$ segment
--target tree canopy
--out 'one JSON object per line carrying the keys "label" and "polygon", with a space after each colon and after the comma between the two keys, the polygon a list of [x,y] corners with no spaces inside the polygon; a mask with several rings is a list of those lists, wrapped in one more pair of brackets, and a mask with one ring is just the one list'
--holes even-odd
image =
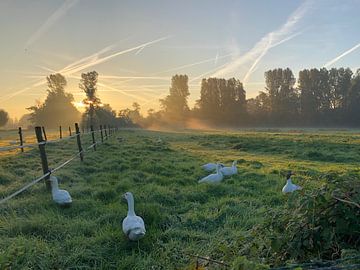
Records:
{"label": "tree canopy", "polygon": [[66,80],[61,74],[57,73],[58,74],[52,74],[47,77],[47,96],[44,102],[34,106],[27,108],[30,112],[30,120],[34,125],[45,126],[50,128],[54,128],[60,125],[72,125],[80,120],[80,113],[73,104],[74,99],[72,94],[65,92],[65,88],[67,84]]}
{"label": "tree canopy", "polygon": [[7,112],[1,109],[0,110],[0,127],[5,126],[9,119],[9,116]]}

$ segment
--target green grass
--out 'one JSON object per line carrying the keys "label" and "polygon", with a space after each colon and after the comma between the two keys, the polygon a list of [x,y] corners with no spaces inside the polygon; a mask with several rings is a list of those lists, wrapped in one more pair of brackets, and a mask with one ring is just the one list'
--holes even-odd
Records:
{"label": "green grass", "polygon": [[[199,254],[231,263],[241,254],[240,243],[250,234],[253,227],[263,222],[269,210],[283,209],[290,201],[280,193],[285,181],[283,173],[290,169],[296,172],[294,182],[303,186],[306,192],[320,187],[324,184],[322,175],[332,172],[337,174],[352,173],[359,177],[358,161],[360,157],[360,136],[355,133],[341,131],[337,132],[313,131],[304,132],[256,131],[226,132],[169,132],[133,131],[129,130],[120,132],[98,148],[98,152],[88,151],[83,162],[76,160],[55,174],[61,179],[60,187],[68,190],[74,199],[71,208],[60,208],[52,202],[50,194],[43,183],[39,183],[15,198],[0,206],[0,267],[15,269],[184,269],[193,263],[193,258],[186,253]],[[41,174],[41,167],[37,149],[1,156],[0,177],[0,196],[4,197]],[[147,235],[138,244],[126,241],[121,229],[121,223],[127,212],[127,204],[121,200],[121,195],[129,190],[135,195],[135,211],[145,220]],[[218,161],[229,164],[235,159],[239,160],[238,167],[239,173],[216,185],[198,184],[197,180],[206,175],[199,167],[204,163]],[[77,151],[75,140],[71,139],[64,143],[46,146],[50,167],[55,167]],[[164,144],[157,144],[156,140],[160,135]],[[86,137],[83,145],[90,145],[90,138]],[[116,140],[120,136],[124,138],[122,142]],[[262,258],[250,258],[259,262]]]}

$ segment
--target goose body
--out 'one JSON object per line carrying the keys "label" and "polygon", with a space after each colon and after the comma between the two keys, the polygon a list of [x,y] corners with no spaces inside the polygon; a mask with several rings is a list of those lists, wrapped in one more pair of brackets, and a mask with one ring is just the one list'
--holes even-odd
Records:
{"label": "goose body", "polygon": [[292,174],[293,176],[293,173],[289,173],[287,176],[287,182],[283,188],[282,191],[284,194],[289,193],[291,193],[297,190],[301,190],[302,188],[302,187],[292,183],[291,176]]}
{"label": "goose body", "polygon": [[221,173],[225,176],[229,176],[232,175],[237,174],[237,166],[236,168],[237,161],[235,161],[233,162],[231,167],[224,167],[220,169]]}
{"label": "goose body", "polygon": [[58,183],[58,179],[54,176],[50,176],[50,179],[52,191],[52,195],[53,201],[62,206],[69,205],[72,203],[72,199],[68,191],[60,189],[59,190]]}
{"label": "goose body", "polygon": [[127,201],[128,205],[128,213],[127,215],[124,219],[122,223],[122,228],[124,233],[130,240],[135,241],[139,240],[144,237],[146,232],[145,225],[143,219],[135,214],[134,207],[134,200],[133,196],[131,192],[124,193],[124,197]]}
{"label": "goose body", "polygon": [[[202,168],[206,171],[212,171],[216,170],[217,164],[218,163],[208,163],[204,165],[202,165]],[[224,165],[220,163],[219,164],[221,168],[225,166]]]}
{"label": "goose body", "polygon": [[217,164],[216,171],[216,173],[212,174],[209,175],[205,177],[198,181],[198,183],[217,183],[222,181],[223,179],[223,175],[220,170],[220,164]]}

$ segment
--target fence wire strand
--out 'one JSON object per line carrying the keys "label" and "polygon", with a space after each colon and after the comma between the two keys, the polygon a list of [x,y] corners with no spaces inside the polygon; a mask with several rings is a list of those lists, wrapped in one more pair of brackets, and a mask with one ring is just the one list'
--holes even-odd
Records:
{"label": "fence wire strand", "polygon": [[[76,158],[81,154],[86,152],[90,149],[94,147],[94,146],[103,143],[99,141],[92,144],[86,148],[86,149],[76,153],[71,158],[59,165],[53,169],[50,169],[48,173],[45,174],[40,177],[35,179],[18,190],[10,195],[0,200],[0,205],[6,202],[21,193],[37,183],[42,180],[49,176],[53,173],[59,170],[68,164]],[[34,145],[46,144],[47,142],[45,141]]]}
{"label": "fence wire strand", "polygon": [[[0,147],[0,152],[6,151],[17,150],[15,149],[33,148],[40,145],[47,144],[57,143],[63,141],[73,138],[77,137],[79,135],[75,133],[75,134],[70,136],[64,137],[60,139],[57,139],[45,141],[38,143],[27,144],[21,145],[8,146]],[[80,136],[82,136],[94,133],[100,132],[102,130],[94,130],[96,131],[91,131],[83,133],[80,133]],[[116,129],[109,129],[113,131]]]}

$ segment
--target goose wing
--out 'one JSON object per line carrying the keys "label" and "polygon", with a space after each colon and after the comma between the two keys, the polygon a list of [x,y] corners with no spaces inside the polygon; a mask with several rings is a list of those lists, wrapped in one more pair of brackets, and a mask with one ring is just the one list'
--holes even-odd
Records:
{"label": "goose wing", "polygon": [[72,199],[68,191],[64,190],[58,190],[53,196],[54,201],[60,204],[71,203],[72,201]]}

